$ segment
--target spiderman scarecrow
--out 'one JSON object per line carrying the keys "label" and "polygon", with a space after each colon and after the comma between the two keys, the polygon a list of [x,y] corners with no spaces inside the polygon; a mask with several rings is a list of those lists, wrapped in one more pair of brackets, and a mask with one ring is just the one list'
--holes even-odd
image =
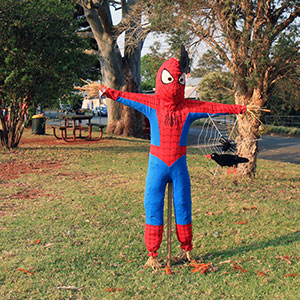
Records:
{"label": "spiderman scarecrow", "polygon": [[[187,138],[190,125],[194,120],[216,114],[237,114],[244,113],[248,107],[239,105],[231,105],[198,101],[184,98],[184,93],[186,76],[190,71],[188,54],[182,45],[180,61],[172,57],[162,65],[157,73],[155,95],[126,92],[115,90],[102,86],[101,91],[105,96],[137,110],[144,114],[150,120],[151,141],[144,200],[146,218],[145,231],[145,242],[149,255],[148,265],[154,266],[158,263],[155,258],[162,242],[163,230],[163,213],[165,189],[168,182],[173,182],[173,198],[177,238],[188,257],[192,247],[191,189],[189,175],[186,162]],[[84,87],[80,89],[89,90]]]}

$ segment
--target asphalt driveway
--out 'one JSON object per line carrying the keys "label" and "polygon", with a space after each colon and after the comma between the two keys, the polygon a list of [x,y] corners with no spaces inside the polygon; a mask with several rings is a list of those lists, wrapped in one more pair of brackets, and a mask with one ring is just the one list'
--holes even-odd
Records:
{"label": "asphalt driveway", "polygon": [[276,136],[264,135],[262,139],[258,141],[259,150],[258,155],[259,158],[276,161],[289,162],[291,163],[300,164],[300,137],[292,137]]}

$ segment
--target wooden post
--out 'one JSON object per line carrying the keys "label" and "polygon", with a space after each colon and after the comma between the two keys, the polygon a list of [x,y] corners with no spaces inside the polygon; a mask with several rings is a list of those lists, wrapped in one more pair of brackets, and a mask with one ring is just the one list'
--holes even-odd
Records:
{"label": "wooden post", "polygon": [[172,211],[173,193],[173,184],[171,180],[168,184],[168,204],[167,227],[167,265],[170,269],[171,263],[171,243],[172,225]]}

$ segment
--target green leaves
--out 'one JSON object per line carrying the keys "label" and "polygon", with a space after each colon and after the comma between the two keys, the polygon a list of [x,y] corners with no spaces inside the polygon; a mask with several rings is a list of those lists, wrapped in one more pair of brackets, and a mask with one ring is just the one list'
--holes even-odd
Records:
{"label": "green leaves", "polygon": [[198,89],[198,95],[200,100],[228,103],[234,103],[233,86],[233,80],[231,72],[211,72],[204,76],[199,84]]}
{"label": "green leaves", "polygon": [[95,56],[85,54],[84,50],[89,47],[86,41],[78,36],[77,31],[79,24],[74,17],[76,1],[71,0],[62,2],[57,0],[44,1],[40,0],[32,1],[28,0],[18,1],[9,0],[0,2],[0,23],[0,46],[2,50],[0,54],[0,109],[6,108],[11,112],[9,122],[3,122],[2,126],[6,128],[3,134],[11,134],[10,138],[2,136],[2,144],[10,141],[11,145],[5,145],[9,148],[18,146],[20,136],[16,138],[18,132],[25,122],[27,111],[22,111],[22,107],[29,105],[35,108],[42,100],[45,106],[58,100],[58,98],[73,92],[73,85],[79,82],[79,77],[87,77],[97,60]]}
{"label": "green leaves", "polygon": [[[0,45],[5,50],[0,57],[0,68],[6,71],[0,77],[1,94],[2,98],[9,98],[14,95],[21,97],[26,97],[32,103],[37,103],[42,96],[45,101],[50,101],[59,97],[72,89],[74,82],[78,81],[80,76],[88,72],[95,60],[91,61],[90,56],[83,53],[87,46],[86,42],[79,37],[76,32],[77,21],[72,18],[75,11],[74,1],[69,1],[62,3],[57,0],[44,1],[40,0],[36,1],[10,1],[1,1],[1,9],[3,13],[0,18],[2,25],[0,29]],[[45,89],[51,91],[51,94],[40,93]],[[39,88],[43,85],[43,89]]]}

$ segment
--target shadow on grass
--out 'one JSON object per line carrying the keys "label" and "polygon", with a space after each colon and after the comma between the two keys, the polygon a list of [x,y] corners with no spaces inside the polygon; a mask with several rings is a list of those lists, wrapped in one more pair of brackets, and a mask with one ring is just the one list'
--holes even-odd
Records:
{"label": "shadow on grass", "polygon": [[300,230],[295,232],[272,239],[264,241],[253,243],[251,245],[247,245],[233,248],[222,251],[213,252],[206,255],[205,256],[209,255],[210,259],[213,258],[221,257],[225,259],[227,258],[228,259],[239,255],[258,250],[263,250],[270,247],[275,247],[287,245],[291,243],[297,242],[300,241]]}
{"label": "shadow on grass", "polygon": [[[25,144],[21,144],[21,147],[18,149],[27,150],[39,150],[43,149],[48,150],[65,150],[69,151],[76,150],[84,150],[105,151],[109,151],[117,153],[124,152],[124,151],[131,152],[150,152],[150,141],[148,140],[127,138],[125,137],[109,137],[104,138],[99,141],[87,141],[83,139],[73,142],[65,142],[61,140],[54,139],[39,143],[38,141],[36,144],[38,146],[33,146],[33,143],[28,146]],[[124,141],[130,144],[134,143],[137,146],[124,146]],[[117,145],[118,141],[120,141],[121,146]]]}
{"label": "shadow on grass", "polygon": [[[37,146],[33,146],[33,144],[29,144],[32,146],[28,146],[23,143],[19,149],[26,150],[41,150],[41,148],[47,150],[65,150],[69,151],[76,150],[84,150],[105,151],[109,151],[118,153],[123,151],[134,152],[150,152],[150,140],[135,139],[123,137],[106,137],[98,141],[87,141],[83,139],[73,142],[65,142],[61,140],[54,139],[52,145],[51,141],[47,141],[44,143],[37,143]],[[133,143],[137,146],[125,146],[123,142],[127,142],[129,145]],[[119,140],[121,145],[117,145]]]}
{"label": "shadow on grass", "polygon": [[300,182],[300,177],[295,175],[295,177],[284,178],[280,178],[281,183],[282,182],[295,183],[296,183]]}
{"label": "shadow on grass", "polygon": [[[108,151],[114,153],[131,152],[131,153],[135,152],[144,153],[149,153],[149,147],[145,146],[140,147],[140,146],[133,147],[129,147],[119,146],[113,145],[115,146],[103,147],[92,147],[94,148],[87,147],[81,146],[83,147],[78,146],[70,147],[51,147],[53,146],[47,147],[43,147],[42,149],[53,150],[58,150],[58,149],[70,151],[75,150],[84,150],[103,151]],[[22,147],[22,150],[28,150],[32,151],[37,150],[41,150],[41,147]]]}

